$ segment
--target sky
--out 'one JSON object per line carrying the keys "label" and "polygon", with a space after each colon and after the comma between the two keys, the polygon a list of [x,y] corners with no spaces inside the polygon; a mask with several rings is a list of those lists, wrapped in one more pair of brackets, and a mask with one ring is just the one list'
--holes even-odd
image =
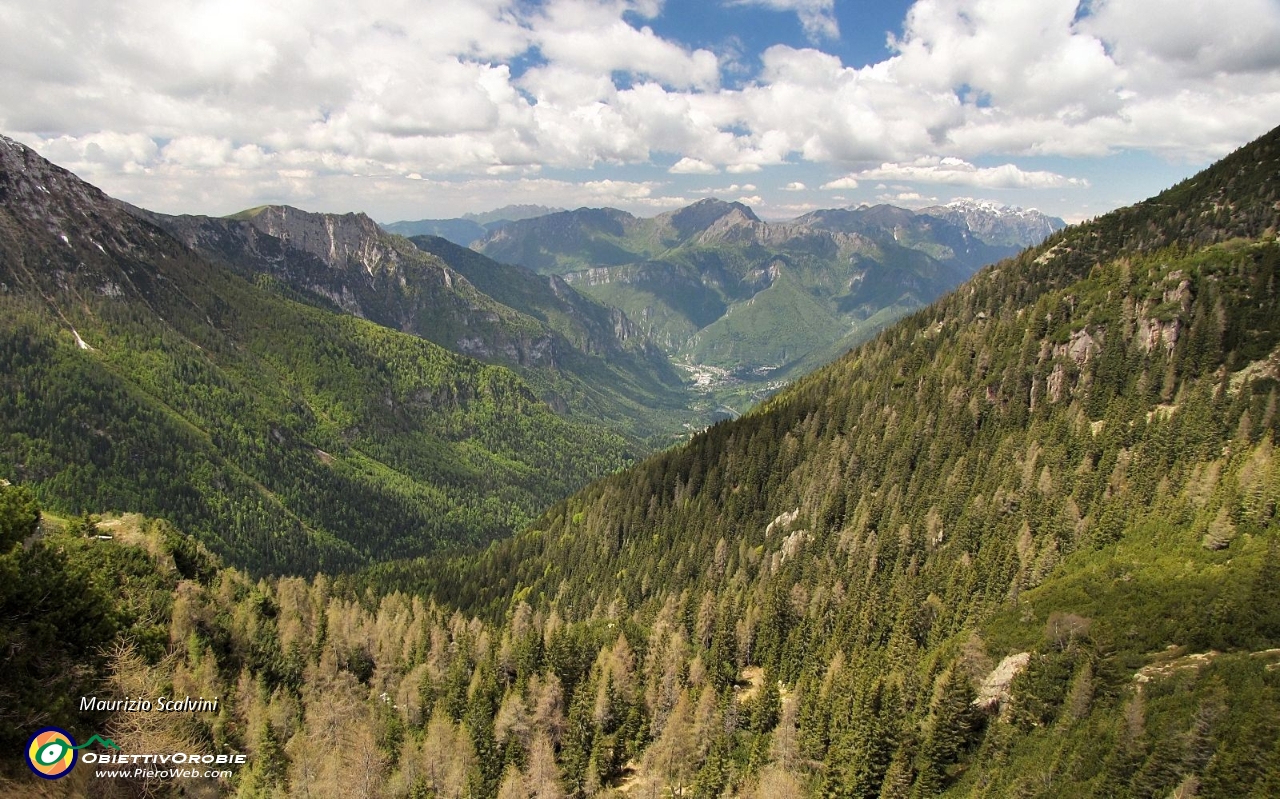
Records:
{"label": "sky", "polygon": [[766,219],[787,219],[814,209],[882,202],[916,208],[970,197],[1030,208],[1078,221],[1155,194],[1280,123],[1280,0],[435,0],[0,0],[0,130],[118,197],[161,212],[221,215],[261,204],[284,203],[315,211],[363,211],[380,221],[453,217],[515,203],[621,208],[646,217],[711,196],[745,202]]}

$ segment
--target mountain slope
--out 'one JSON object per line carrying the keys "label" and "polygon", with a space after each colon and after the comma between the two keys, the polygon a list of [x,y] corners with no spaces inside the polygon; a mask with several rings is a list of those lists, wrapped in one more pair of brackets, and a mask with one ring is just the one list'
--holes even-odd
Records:
{"label": "mountain slope", "polygon": [[191,530],[234,563],[257,570],[302,571],[351,567],[381,557],[487,540],[510,530],[565,491],[626,461],[627,449],[618,435],[557,417],[517,375],[356,318],[289,300],[270,276],[251,283],[208,260],[20,144],[3,139],[0,153],[0,476],[34,486],[44,501],[65,511],[127,509],[167,516]]}
{"label": "mountain slope", "polygon": [[489,229],[479,223],[465,219],[443,219],[433,220],[402,221],[381,226],[388,232],[407,237],[422,236],[431,236],[440,237],[461,246],[467,246],[488,234]]}
{"label": "mountain slope", "polygon": [[263,207],[229,218],[147,216],[193,247],[250,277],[267,274],[292,289],[295,297],[352,314],[395,330],[417,335],[459,353],[513,368],[536,387],[540,396],[560,411],[586,421],[605,421],[636,439],[672,433],[686,420],[686,399],[679,377],[659,351],[647,346],[628,321],[560,284],[553,286],[521,267],[500,267],[471,252],[446,243],[418,245],[382,231],[367,216],[314,214],[287,207]]}
{"label": "mountain slope", "polygon": [[[431,588],[436,597],[500,622],[539,612],[565,623],[616,624],[644,654],[632,690],[650,723],[648,754],[633,754],[641,783],[672,791],[789,785],[788,793],[830,796],[991,795],[1068,796],[1268,795],[1280,779],[1280,675],[1274,665],[1280,641],[1280,470],[1274,459],[1280,379],[1280,133],[1280,128],[1156,198],[1056,234],[1040,247],[984,270],[966,285],[736,421],[717,425],[685,445],[595,484],[552,509],[525,532],[472,557],[383,566],[371,573],[382,584]],[[616,740],[606,717],[583,715],[587,742]],[[589,684],[604,686],[615,672],[606,637]],[[566,784],[588,779],[582,766],[565,757]]]}

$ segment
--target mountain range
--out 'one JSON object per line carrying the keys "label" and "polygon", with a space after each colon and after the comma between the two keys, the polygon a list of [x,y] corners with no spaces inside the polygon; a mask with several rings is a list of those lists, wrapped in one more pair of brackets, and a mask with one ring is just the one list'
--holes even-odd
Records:
{"label": "mountain range", "polygon": [[[204,783],[208,794],[484,797],[1269,797],[1280,793],[1280,127],[1152,199],[1052,233],[1044,242],[980,270],[739,417],[719,422],[671,448],[627,465],[635,451],[604,426],[555,413],[508,367],[460,354],[357,313],[432,330],[409,300],[442,284],[471,287],[448,301],[440,330],[478,313],[489,341],[520,342],[503,326],[505,307],[528,330],[572,330],[552,317],[583,273],[664,266],[687,281],[685,295],[670,295],[669,314],[749,302],[781,284],[819,305],[871,295],[851,285],[819,302],[820,262],[834,248],[869,274],[872,254],[888,253],[922,285],[994,245],[882,207],[817,213],[809,224],[767,225],[742,205],[706,202],[646,221],[606,208],[509,223],[494,234],[549,275],[503,266],[439,238],[381,239],[363,218],[301,217],[275,208],[216,222],[155,217],[119,204],[18,144],[0,139],[0,743],[19,750],[30,730],[102,731],[124,750],[247,756],[243,767]],[[221,697],[217,712],[130,714],[98,711],[74,700],[91,692]],[[653,319],[622,310],[611,329],[623,347],[661,333]],[[121,796],[186,795],[189,784],[158,778],[114,781]],[[0,764],[4,792],[43,792],[20,765]],[[93,792],[93,770],[78,768],[62,785],[71,794]]]}
{"label": "mountain range", "polygon": [[498,261],[562,277],[567,283],[608,305],[622,309],[680,367],[709,404],[704,411],[737,413],[797,376],[831,360],[909,310],[931,301],[980,268],[1043,240],[1066,223],[1041,213],[969,199],[914,211],[887,205],[813,211],[788,222],[764,223],[745,205],[709,199],[648,220],[611,208],[553,211],[535,206],[508,207],[477,218],[393,223],[386,230],[411,236],[427,233],[479,251]]}
{"label": "mountain range", "polygon": [[646,220],[615,209],[581,209],[506,223],[471,246],[498,261],[524,265],[543,274],[557,274],[580,291],[622,310],[698,382],[718,387],[741,408],[787,381],[833,359],[911,309],[921,307],[963,281],[978,268],[1038,242],[1065,223],[1038,213],[967,202],[915,212],[890,206],[817,211],[784,223],[763,223],[748,206],[711,199]]}

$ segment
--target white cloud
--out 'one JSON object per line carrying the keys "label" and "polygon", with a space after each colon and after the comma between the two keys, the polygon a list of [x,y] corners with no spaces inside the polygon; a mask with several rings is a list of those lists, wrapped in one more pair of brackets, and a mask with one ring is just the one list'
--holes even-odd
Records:
{"label": "white cloud", "polygon": [[740,96],[742,118],[760,132],[756,137],[781,161],[793,153],[814,162],[851,162],[883,160],[932,151],[936,134],[963,123],[961,105],[952,92],[922,91],[900,85],[883,69],[869,68],[858,70],[846,67],[836,57],[816,50],[774,46],[762,54],[763,67],[758,84],[745,88]]}
{"label": "white cloud", "polygon": [[649,182],[636,182],[606,179],[595,181],[590,181],[579,184],[580,189],[594,196],[607,197],[618,199],[638,199],[650,197],[657,184]]}
{"label": "white cloud", "polygon": [[1236,0],[1226,3],[1215,0],[1184,0],[1173,4],[1152,0],[1094,0],[1080,27],[1114,46],[1117,61],[1134,64],[1149,60],[1175,66],[1186,75],[1202,77],[1219,72],[1266,72],[1280,67],[1280,5],[1272,0]]}
{"label": "white cloud", "polygon": [[850,190],[858,188],[858,182],[853,176],[845,176],[825,183],[820,187],[824,190]]}
{"label": "white cloud", "polygon": [[797,181],[786,184],[783,188],[784,191],[802,191],[807,189],[806,184]]}
{"label": "white cloud", "polygon": [[962,121],[947,126],[945,138],[952,152],[967,155],[997,153],[1090,156],[1137,148],[1200,161],[1216,157],[1268,129],[1280,115],[1280,59],[1272,43],[1280,32],[1280,7],[1272,0],[1245,0],[1231,4],[1201,0],[1173,5],[1155,0],[1096,0],[1079,16],[1079,0],[918,0],[909,11],[895,57],[878,66],[899,85],[963,94]]}
{"label": "white cloud", "polygon": [[751,183],[743,184],[734,183],[730,185],[716,188],[710,187],[703,188],[692,192],[701,195],[721,196],[728,195],[740,192],[757,192],[757,186]]}
{"label": "white cloud", "polygon": [[934,196],[927,196],[914,192],[899,192],[892,194],[882,194],[877,196],[877,202],[909,208],[920,208],[937,204],[938,198]]}
{"label": "white cloud", "polygon": [[794,11],[798,16],[807,36],[812,40],[839,38],[840,32],[834,13],[834,0],[729,0],[729,5],[745,5],[760,6],[780,11]]}
{"label": "white cloud", "polygon": [[767,221],[785,221],[824,207],[813,203],[795,203],[793,204],[767,204],[763,212],[759,209],[753,209]]}
{"label": "white cloud", "polygon": [[621,17],[627,11],[653,17],[659,4],[642,4],[620,0],[597,2],[590,0],[551,0],[532,26],[532,37],[547,60],[593,75],[606,75],[618,70],[658,79],[668,85],[686,88],[713,88],[719,82],[719,67],[717,57],[709,50],[690,51],[657,35],[648,27],[635,28]]}
{"label": "white cloud", "polygon": [[[1010,189],[1037,189],[1070,187],[1083,188],[1088,187],[1088,181],[1064,176],[1046,171],[1024,171],[1012,163],[993,167],[979,167],[958,158],[921,157],[910,164],[886,163],[877,168],[861,171],[857,176],[864,179],[893,180],[962,186]],[[838,180],[823,187],[852,188]]]}
{"label": "white cloud", "polygon": [[37,142],[28,140],[45,157],[65,165],[75,165],[86,170],[105,168],[128,173],[143,172],[157,159],[160,149],[154,140],[143,134],[124,134],[112,132],[100,132],[79,137],[61,136]]}
{"label": "white cloud", "polygon": [[1038,0],[1032,4],[1018,0],[918,0],[908,14],[903,38],[896,43],[900,56],[892,61],[896,78],[904,84],[951,91],[968,85],[974,94],[1001,109],[1029,115],[1051,114],[1098,115],[1119,110],[1123,76],[1099,39],[1076,30],[1073,23],[1079,0]]}
{"label": "white cloud", "polygon": [[[1060,174],[1022,170],[1017,160],[1029,155],[1094,156],[1137,150],[1198,162],[1218,157],[1274,125],[1280,113],[1280,5],[1276,0],[1092,0],[1081,14],[1078,0],[916,0],[888,59],[856,69],[820,49],[776,46],[740,57],[682,45],[646,24],[663,10],[659,0],[440,0],[418,5],[398,0],[291,0],[287,3],[190,0],[0,0],[0,128],[124,198],[162,210],[202,211],[240,201],[324,199],[383,206],[372,179],[341,183],[352,174],[425,177],[395,184],[420,189],[442,178],[525,180],[542,169],[593,170],[593,180],[619,165],[672,164],[671,174],[751,173],[799,161],[827,164],[850,178],[1026,188],[1083,186]],[[740,0],[798,14],[815,42],[836,31],[833,0]],[[666,201],[658,188],[633,203]],[[725,87],[721,74],[744,79]]]}
{"label": "white cloud", "polygon": [[694,158],[684,157],[674,164],[668,171],[674,174],[714,174],[719,172],[718,168],[713,165],[701,160]]}

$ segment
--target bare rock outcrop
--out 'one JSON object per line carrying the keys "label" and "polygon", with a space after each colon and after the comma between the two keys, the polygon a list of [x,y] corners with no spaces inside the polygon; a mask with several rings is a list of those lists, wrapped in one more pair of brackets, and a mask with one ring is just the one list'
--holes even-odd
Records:
{"label": "bare rock outcrop", "polygon": [[1025,669],[1032,657],[1029,651],[1006,656],[999,664],[984,680],[972,705],[986,712],[998,712],[1010,699],[1010,691],[1013,680]]}

